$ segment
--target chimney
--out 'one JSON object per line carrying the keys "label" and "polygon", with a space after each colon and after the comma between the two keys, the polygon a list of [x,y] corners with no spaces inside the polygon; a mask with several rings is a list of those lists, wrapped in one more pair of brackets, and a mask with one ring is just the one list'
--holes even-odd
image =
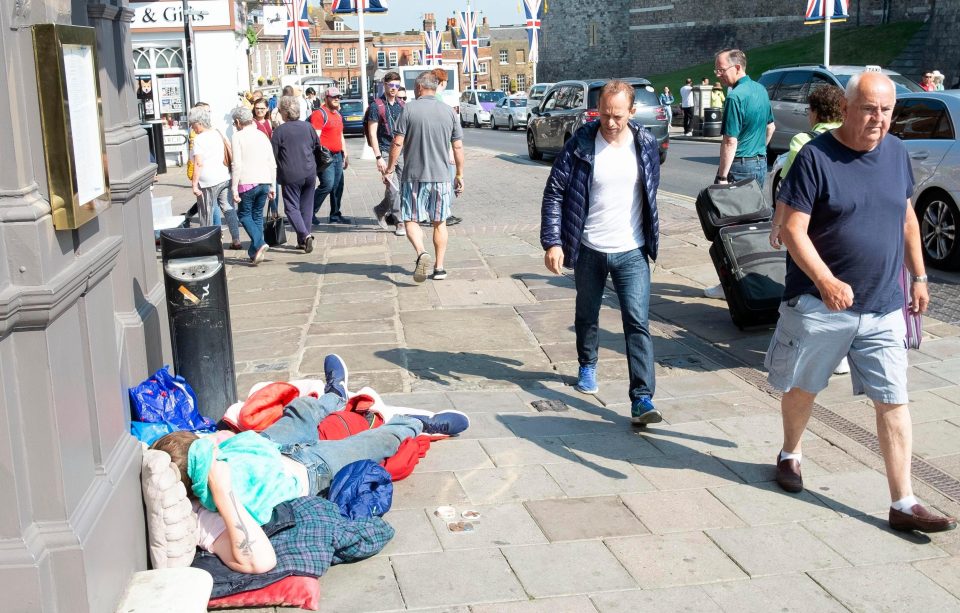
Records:
{"label": "chimney", "polygon": [[449,30],[453,30],[457,28],[457,20],[455,17],[451,17],[447,19],[446,25],[446,29]]}
{"label": "chimney", "polygon": [[423,30],[427,31],[436,30],[436,21],[435,17],[433,13],[425,13],[423,20]]}

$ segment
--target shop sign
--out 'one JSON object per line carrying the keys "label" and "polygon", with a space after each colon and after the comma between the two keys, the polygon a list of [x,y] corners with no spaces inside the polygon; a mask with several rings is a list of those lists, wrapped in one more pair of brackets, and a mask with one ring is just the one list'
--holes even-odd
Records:
{"label": "shop sign", "polygon": [[[183,27],[183,5],[182,1],[171,1],[139,2],[131,2],[130,6],[135,13],[131,29],[135,31]],[[232,23],[233,3],[229,0],[190,0],[189,5],[190,9],[198,13],[191,16],[192,25],[197,28],[203,27],[230,28]]]}
{"label": "shop sign", "polygon": [[179,77],[157,78],[157,85],[159,89],[160,109],[160,114],[169,114],[182,113],[184,109],[183,101],[182,82]]}

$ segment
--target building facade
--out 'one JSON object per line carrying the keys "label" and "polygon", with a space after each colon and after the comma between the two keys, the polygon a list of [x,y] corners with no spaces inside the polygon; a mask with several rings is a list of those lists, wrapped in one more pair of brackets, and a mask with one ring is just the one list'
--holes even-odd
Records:
{"label": "building facade", "polygon": [[533,66],[528,60],[529,46],[526,31],[522,25],[505,25],[501,26],[490,27],[489,32],[491,62],[490,67],[491,82],[494,89],[508,92],[526,92],[533,84]]}

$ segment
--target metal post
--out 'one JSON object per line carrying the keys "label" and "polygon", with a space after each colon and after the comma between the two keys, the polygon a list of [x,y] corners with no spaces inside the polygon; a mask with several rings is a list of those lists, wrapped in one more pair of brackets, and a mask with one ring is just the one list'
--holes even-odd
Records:
{"label": "metal post", "polygon": [[828,14],[825,19],[825,30],[824,53],[824,65],[828,70],[830,67],[830,57],[831,25],[831,19]]}
{"label": "metal post", "polygon": [[186,98],[192,105],[196,99],[195,96],[196,92],[192,90],[192,75],[193,59],[192,40],[190,22],[190,9],[188,0],[182,0],[182,7],[181,7],[184,31],[185,65],[185,79]]}
{"label": "metal post", "polygon": [[[368,105],[368,100],[367,70],[365,55],[365,37],[364,14],[364,0],[358,0],[356,5],[358,14],[358,49],[360,68],[360,86],[361,104],[363,112],[365,118]],[[376,154],[366,141],[367,140],[365,136],[362,141],[364,142],[361,154],[361,159],[368,160],[375,159]],[[348,86],[349,84],[349,74],[348,76]]]}

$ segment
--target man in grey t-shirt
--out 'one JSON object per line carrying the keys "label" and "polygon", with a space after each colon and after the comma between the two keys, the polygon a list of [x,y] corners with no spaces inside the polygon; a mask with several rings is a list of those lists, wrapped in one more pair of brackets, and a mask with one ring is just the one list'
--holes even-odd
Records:
{"label": "man in grey t-shirt", "polygon": [[[404,222],[408,239],[415,248],[417,255],[413,280],[419,284],[426,280],[432,257],[423,248],[423,236],[418,221],[432,222],[436,261],[432,276],[433,280],[442,280],[447,276],[443,265],[448,236],[445,222],[450,215],[452,192],[460,196],[464,188],[462,172],[464,163],[461,127],[451,108],[435,96],[439,82],[430,70],[419,75],[416,81],[416,100],[407,103],[396,127],[388,164],[383,176],[388,177],[394,172],[401,153],[405,161],[401,178],[401,218]],[[448,150],[452,146],[457,173],[452,184],[449,177]]]}

